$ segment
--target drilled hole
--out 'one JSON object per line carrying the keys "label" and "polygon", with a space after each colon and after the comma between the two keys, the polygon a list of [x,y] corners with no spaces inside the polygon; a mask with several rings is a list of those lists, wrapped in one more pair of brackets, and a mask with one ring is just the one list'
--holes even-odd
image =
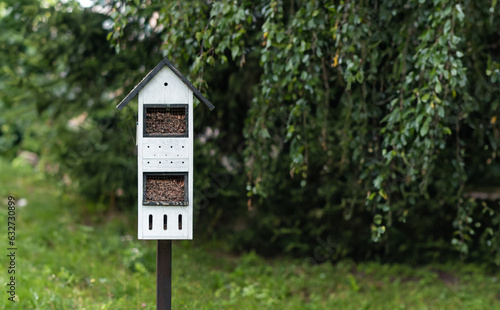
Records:
{"label": "drilled hole", "polygon": [[164,86],[168,86],[168,83],[166,82],[165,81]]}
{"label": "drilled hole", "polygon": [[178,229],[181,230],[182,230],[182,216],[183,215],[179,214],[178,219]]}
{"label": "drilled hole", "polygon": [[153,217],[150,213],[149,218],[149,230],[152,230],[153,226]]}

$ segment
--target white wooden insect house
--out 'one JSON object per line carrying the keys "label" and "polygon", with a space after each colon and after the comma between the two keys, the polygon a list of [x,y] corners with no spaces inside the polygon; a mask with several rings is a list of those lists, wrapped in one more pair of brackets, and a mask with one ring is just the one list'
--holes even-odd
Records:
{"label": "white wooden insect house", "polygon": [[117,106],[120,111],[138,94],[138,101],[137,144],[138,150],[138,239],[170,240],[193,239],[193,95],[212,110],[214,106],[176,69],[166,57],[151,71],[144,78]]}

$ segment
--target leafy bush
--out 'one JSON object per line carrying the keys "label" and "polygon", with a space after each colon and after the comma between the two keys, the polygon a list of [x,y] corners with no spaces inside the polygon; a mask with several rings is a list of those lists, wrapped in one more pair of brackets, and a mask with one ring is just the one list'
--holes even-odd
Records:
{"label": "leafy bush", "polygon": [[[114,29],[111,40],[118,50],[128,49],[134,37],[160,36],[165,43],[162,52],[178,63],[192,63],[191,72],[203,77],[215,94],[223,87],[235,99],[242,88],[250,91],[251,101],[243,100],[238,109],[246,109],[244,133],[244,172],[247,179],[248,213],[245,221],[250,229],[236,235],[240,248],[257,248],[262,252],[290,251],[303,255],[311,251],[316,237],[332,237],[342,250],[331,253],[331,260],[347,255],[359,258],[380,257],[387,259],[428,259],[440,253],[452,255],[452,248],[464,254],[474,251],[493,254],[494,261],[499,262],[497,239],[496,201],[481,201],[469,198],[470,188],[484,184],[498,185],[497,155],[499,96],[498,46],[492,43],[498,41],[497,2],[414,1],[401,5],[391,0],[363,3],[319,1],[262,1],[206,3],[192,0],[185,5],[173,3],[162,6],[133,4],[123,1],[117,2],[113,13]],[[228,67],[257,76],[222,86],[211,81]],[[218,105],[219,115],[231,115],[233,105]],[[127,27],[138,30],[133,37],[122,35]],[[150,20],[144,28],[136,27],[141,20]],[[485,246],[478,247],[477,235]],[[241,118],[227,118],[228,123]]]}
{"label": "leafy bush", "polygon": [[[136,110],[132,104],[119,114],[113,107],[163,56],[168,56],[216,104],[216,111],[195,110],[197,236],[226,236],[236,250],[256,249],[259,253],[272,255],[285,252],[305,257],[314,253],[315,263],[344,258],[423,261],[445,259],[459,253],[500,263],[498,197],[486,190],[496,191],[500,174],[498,160],[500,68],[498,61],[498,3],[485,1],[415,1],[402,5],[390,0],[360,3],[323,1],[159,2],[101,1],[107,14],[81,9],[73,2],[46,7],[33,0],[22,2],[7,2],[1,21],[6,41],[1,62],[6,78],[0,79],[0,107],[19,112],[24,105],[40,113],[23,115],[11,125],[12,116],[0,116],[0,150],[13,157],[12,147],[26,147],[51,159],[60,178],[113,209],[135,206],[135,158],[132,141]],[[118,55],[108,47],[106,38],[112,43]]]}

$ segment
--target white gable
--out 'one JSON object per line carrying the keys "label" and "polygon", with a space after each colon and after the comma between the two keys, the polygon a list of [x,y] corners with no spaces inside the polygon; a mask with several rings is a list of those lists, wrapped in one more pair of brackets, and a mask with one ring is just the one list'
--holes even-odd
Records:
{"label": "white gable", "polygon": [[[189,97],[192,92],[180,78],[171,71],[171,69],[165,66],[155,75],[153,79],[149,81],[139,93],[140,100],[144,103],[149,104],[161,103],[162,104],[187,103]],[[169,84],[165,87],[165,83]]]}

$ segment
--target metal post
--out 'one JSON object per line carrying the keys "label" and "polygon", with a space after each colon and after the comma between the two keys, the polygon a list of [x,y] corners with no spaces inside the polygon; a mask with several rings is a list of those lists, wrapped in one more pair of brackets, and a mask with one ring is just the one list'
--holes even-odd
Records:
{"label": "metal post", "polygon": [[157,310],[171,310],[171,266],[172,258],[172,240],[158,240],[157,243],[157,299],[156,297]]}

